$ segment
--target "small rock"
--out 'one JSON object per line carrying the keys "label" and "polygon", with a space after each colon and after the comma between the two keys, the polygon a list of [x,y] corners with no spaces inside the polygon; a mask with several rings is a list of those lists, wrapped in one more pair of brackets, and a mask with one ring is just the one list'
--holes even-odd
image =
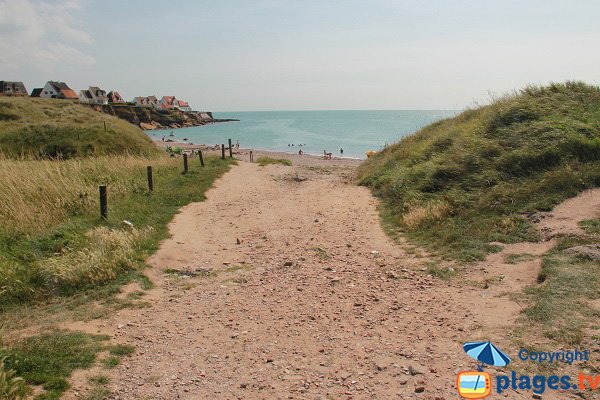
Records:
{"label": "small rock", "polygon": [[293,264],[293,262],[291,261],[285,261],[284,264],[284,266],[292,266]]}
{"label": "small rock", "polygon": [[563,250],[563,253],[567,254],[574,255],[589,259],[595,261],[600,261],[600,244],[593,244],[589,245],[585,245],[572,247],[567,249]]}
{"label": "small rock", "polygon": [[421,393],[425,391],[425,387],[423,386],[417,386],[415,389],[415,393]]}
{"label": "small rock", "polygon": [[413,367],[411,364],[408,368],[409,373],[414,376],[415,375],[420,374],[424,374],[424,371],[419,367]]}

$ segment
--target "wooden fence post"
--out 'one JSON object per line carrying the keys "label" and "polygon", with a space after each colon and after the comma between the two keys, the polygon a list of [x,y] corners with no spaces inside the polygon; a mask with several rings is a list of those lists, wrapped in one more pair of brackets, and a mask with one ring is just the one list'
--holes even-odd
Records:
{"label": "wooden fence post", "polygon": [[188,157],[187,153],[184,153],[183,156],[184,171],[183,174],[186,174],[188,171]]}
{"label": "wooden fence post", "polygon": [[202,150],[198,150],[199,156],[201,167],[204,167],[205,166],[203,158]]}
{"label": "wooden fence post", "polygon": [[228,140],[229,148],[229,157],[232,158],[232,139],[229,138]]}
{"label": "wooden fence post", "polygon": [[152,166],[147,166],[147,174],[148,188],[151,193],[153,190],[153,173]]}
{"label": "wooden fence post", "polygon": [[107,196],[107,186],[105,185],[100,185],[99,187],[100,201],[100,212],[101,218],[106,219],[107,219],[108,215]]}
{"label": "wooden fence post", "polygon": [[224,161],[225,157],[225,146],[223,143],[221,146],[221,157]]}

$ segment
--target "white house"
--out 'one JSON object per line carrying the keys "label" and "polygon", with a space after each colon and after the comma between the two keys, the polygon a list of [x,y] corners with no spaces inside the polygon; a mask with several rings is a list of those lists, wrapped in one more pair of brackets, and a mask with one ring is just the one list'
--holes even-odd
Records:
{"label": "white house", "polygon": [[182,100],[178,100],[177,103],[177,108],[182,111],[191,112],[192,110],[193,109],[189,106],[188,102]]}
{"label": "white house", "polygon": [[45,98],[73,99],[78,99],[77,94],[63,82],[55,81],[48,81],[40,93],[38,97]]}
{"label": "white house", "polygon": [[178,104],[178,100],[176,100],[175,96],[163,96],[159,102],[158,104],[159,108],[166,109],[170,109],[175,108]]}
{"label": "white house", "polygon": [[79,100],[82,102],[92,104],[108,104],[108,95],[107,97],[106,92],[98,87],[94,87],[90,86],[88,90],[81,90],[79,96]]}
{"label": "white house", "polygon": [[145,97],[135,97],[133,100],[136,106],[145,107],[150,107],[157,108],[159,107],[158,100],[155,96],[149,96]]}

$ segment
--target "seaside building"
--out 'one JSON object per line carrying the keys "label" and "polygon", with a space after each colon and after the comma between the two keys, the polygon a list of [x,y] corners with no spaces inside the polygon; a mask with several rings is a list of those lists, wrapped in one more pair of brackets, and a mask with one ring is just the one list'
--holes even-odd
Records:
{"label": "seaside building", "polygon": [[27,96],[28,94],[27,90],[23,82],[15,81],[0,81],[0,95],[9,96]]}
{"label": "seaside building", "polygon": [[125,103],[125,101],[123,97],[119,94],[119,92],[114,91],[110,91],[107,96],[108,98],[108,103]]}
{"label": "seaside building", "polygon": [[166,109],[171,109],[176,108],[176,105],[178,105],[178,100],[174,97],[176,96],[163,96],[159,102],[159,104],[158,102],[159,108]]}
{"label": "seaside building", "polygon": [[79,98],[77,95],[66,83],[58,81],[48,81],[40,93],[39,97],[46,98],[52,98],[65,99],[76,100]]}
{"label": "seaside building", "polygon": [[178,100],[178,104],[177,108],[181,110],[182,111],[191,112],[192,110],[193,109],[189,106],[188,102],[182,100]]}
{"label": "seaside building", "polygon": [[84,103],[95,104],[101,104],[103,105],[108,104],[108,95],[107,97],[106,92],[98,87],[94,87],[90,86],[88,90],[81,90],[79,96],[79,100]]}
{"label": "seaside building", "polygon": [[43,90],[43,88],[34,88],[30,96],[31,97],[40,97],[41,94]]}
{"label": "seaside building", "polygon": [[150,107],[157,108],[159,107],[158,103],[158,99],[154,96],[148,96],[146,97],[135,97],[133,100],[136,106],[145,107]]}

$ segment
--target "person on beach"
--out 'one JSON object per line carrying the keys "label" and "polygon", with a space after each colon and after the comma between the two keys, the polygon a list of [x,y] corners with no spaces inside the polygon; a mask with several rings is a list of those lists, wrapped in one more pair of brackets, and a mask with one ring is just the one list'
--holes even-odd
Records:
{"label": "person on beach", "polygon": [[165,137],[163,134],[162,139],[163,143],[165,141]]}
{"label": "person on beach", "polygon": [[343,148],[340,148],[340,154],[344,155],[343,154],[344,151]]}
{"label": "person on beach", "polygon": [[239,140],[237,140],[236,143],[236,148],[240,149],[239,148]]}
{"label": "person on beach", "polygon": [[303,155],[303,152],[301,148],[298,153],[299,155]]}

